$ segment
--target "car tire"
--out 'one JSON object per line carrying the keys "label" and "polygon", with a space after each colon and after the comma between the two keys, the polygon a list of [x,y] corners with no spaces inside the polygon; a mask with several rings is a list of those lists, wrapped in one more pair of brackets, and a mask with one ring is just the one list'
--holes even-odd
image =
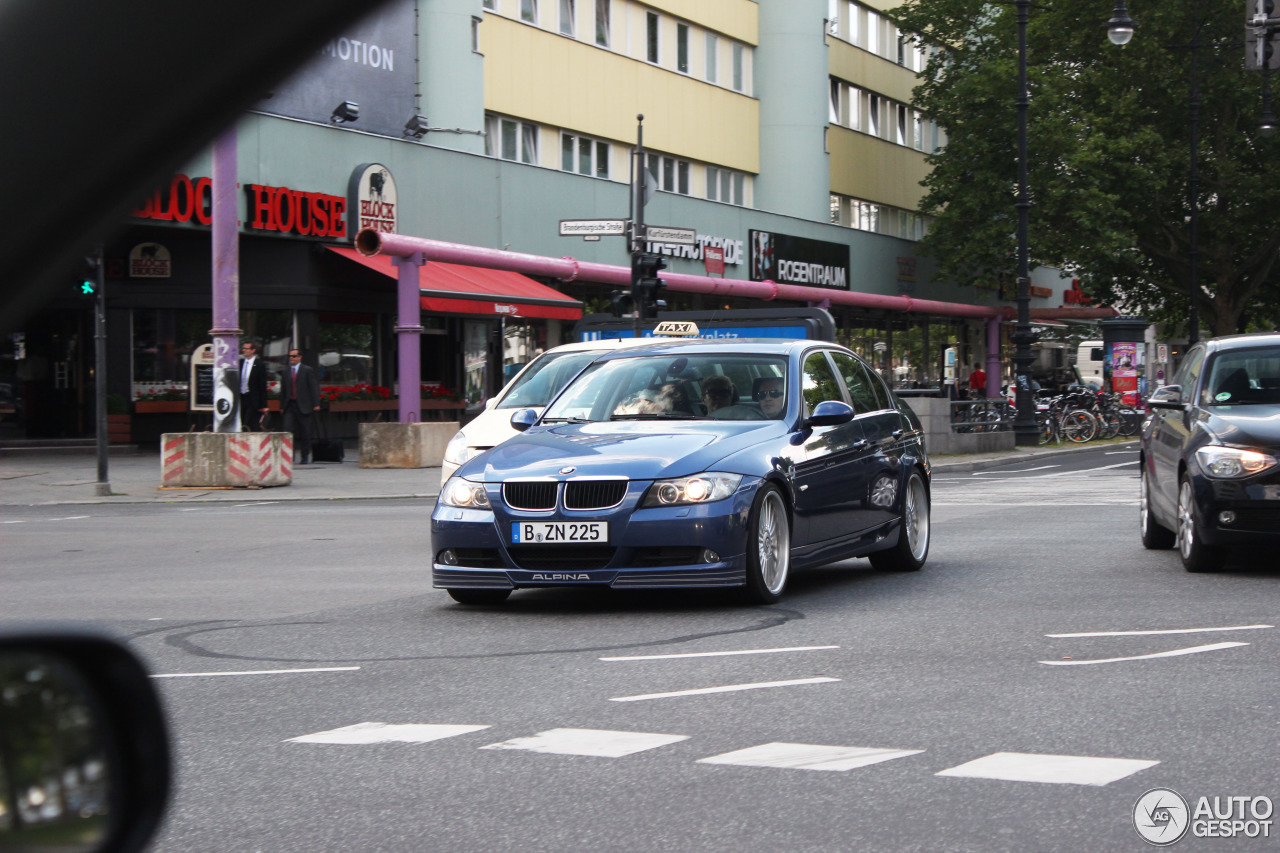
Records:
{"label": "car tire", "polygon": [[1179,490],[1177,544],[1182,563],[1186,571],[1197,573],[1214,572],[1220,568],[1222,557],[1220,549],[1205,545],[1201,542],[1193,489],[1189,480],[1184,477],[1181,481]]}
{"label": "car tire", "polygon": [[511,593],[511,589],[485,589],[463,588],[447,588],[447,592],[457,603],[471,605],[495,605],[504,602]]}
{"label": "car tire", "polygon": [[1160,524],[1153,515],[1150,502],[1148,474],[1143,462],[1140,480],[1140,510],[1141,540],[1144,547],[1150,550],[1166,550],[1172,548],[1176,543],[1177,536],[1175,532]]}
{"label": "car tire", "polygon": [[746,585],[744,591],[744,598],[751,604],[773,604],[781,599],[789,574],[791,541],[789,517],[785,501],[776,486],[767,484],[757,491],[749,516],[746,550]]}
{"label": "car tire", "polygon": [[878,570],[903,572],[908,571],[917,571],[923,567],[927,558],[930,542],[930,502],[927,488],[919,471],[912,470],[903,498],[903,507],[897,544],[890,549],[870,554],[869,559],[873,567]]}

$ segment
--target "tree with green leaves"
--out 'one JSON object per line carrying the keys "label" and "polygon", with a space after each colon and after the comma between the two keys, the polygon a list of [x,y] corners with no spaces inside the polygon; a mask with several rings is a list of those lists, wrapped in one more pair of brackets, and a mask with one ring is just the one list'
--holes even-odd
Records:
{"label": "tree with green leaves", "polygon": [[[1244,0],[1129,0],[1130,12],[1139,23],[1131,43],[1120,48],[1108,41],[1104,24],[1113,10],[1113,0],[1036,0],[1028,23],[1030,249],[1032,262],[1068,269],[1096,301],[1185,328],[1191,294],[1190,193],[1191,86],[1194,73],[1199,82],[1198,201],[1199,292],[1194,295],[1204,334],[1214,336],[1252,328],[1274,328],[1280,310],[1280,137],[1263,137],[1256,126],[1262,111],[1262,73],[1244,69]],[[933,49],[914,96],[914,105],[946,129],[946,146],[929,157],[932,167],[921,208],[934,222],[920,248],[937,259],[940,277],[991,289],[1012,278],[1016,243],[1017,28],[1014,3],[971,0],[909,0],[891,14],[904,33]]]}

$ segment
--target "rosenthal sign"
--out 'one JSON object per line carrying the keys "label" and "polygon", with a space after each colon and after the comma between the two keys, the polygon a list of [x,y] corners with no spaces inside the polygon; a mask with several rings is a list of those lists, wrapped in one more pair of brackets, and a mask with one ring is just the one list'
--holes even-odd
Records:
{"label": "rosenthal sign", "polygon": [[751,249],[750,280],[759,281],[771,280],[780,283],[806,285],[845,290],[849,288],[849,247],[843,244],[754,230],[749,230]]}
{"label": "rosenthal sign", "polygon": [[358,218],[358,226],[352,229],[352,237],[364,228],[386,233],[397,233],[398,209],[396,184],[389,170],[381,164],[371,163],[358,166],[352,174],[349,185],[349,193],[351,208]]}

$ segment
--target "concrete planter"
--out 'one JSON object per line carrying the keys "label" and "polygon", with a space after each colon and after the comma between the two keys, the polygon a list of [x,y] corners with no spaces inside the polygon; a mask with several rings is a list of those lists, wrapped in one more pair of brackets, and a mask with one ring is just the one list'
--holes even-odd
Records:
{"label": "concrete planter", "polygon": [[403,423],[360,423],[359,428],[359,459],[361,468],[421,468],[441,466],[446,445],[459,428],[459,424],[453,421]]}
{"label": "concrete planter", "polygon": [[1015,447],[1015,434],[1010,431],[983,433],[954,433],[951,426],[951,402],[944,398],[905,398],[905,401],[921,420],[925,433],[925,450],[931,455],[982,453],[1011,450]]}
{"label": "concrete planter", "polygon": [[261,487],[291,485],[293,441],[290,433],[189,433],[164,433],[161,443],[161,485],[165,487]]}

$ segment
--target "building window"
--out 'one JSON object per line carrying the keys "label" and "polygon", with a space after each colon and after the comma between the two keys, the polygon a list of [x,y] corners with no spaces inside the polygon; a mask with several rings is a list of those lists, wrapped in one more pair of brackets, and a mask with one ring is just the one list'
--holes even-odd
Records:
{"label": "building window", "polygon": [[595,0],[595,44],[606,48],[610,45],[610,6],[611,0]]}
{"label": "building window", "polygon": [[561,136],[562,153],[561,170],[608,179],[609,175],[609,146],[606,142],[563,132]]}
{"label": "building window", "polygon": [[847,17],[848,35],[848,42],[855,45],[859,44],[861,11],[859,7],[854,3],[850,3]]}
{"label": "building window", "polygon": [[559,29],[560,33],[574,38],[576,33],[575,16],[575,0],[560,0],[559,6],[560,16]]}
{"label": "building window", "polygon": [[828,0],[827,28],[827,32],[831,35],[838,37],[840,33],[839,8],[841,0]]}
{"label": "building window", "polygon": [[847,94],[848,108],[848,126],[855,130],[861,130],[862,124],[862,112],[863,94],[861,90],[855,87],[849,87]]}
{"label": "building window", "polygon": [[677,71],[688,74],[689,70],[689,41],[690,29],[688,25],[683,23],[677,23],[676,31],[677,35]]}
{"label": "building window", "polygon": [[897,110],[896,139],[897,144],[905,146],[909,144],[909,139],[907,135],[908,123],[908,108],[903,105],[898,105]]}
{"label": "building window", "polygon": [[718,60],[719,40],[717,36],[708,32],[706,35],[706,80],[710,83],[716,83],[718,76]]}
{"label": "building window", "polygon": [[707,166],[707,199],[740,206],[746,205],[745,193],[746,183],[746,176],[742,173],[716,167]]}
{"label": "building window", "polygon": [[483,0],[483,8],[490,10],[496,10],[496,0]]}
{"label": "building window", "polygon": [[832,79],[829,86],[830,91],[829,104],[829,123],[834,124],[840,124],[841,120],[840,97],[842,85],[839,81]]}
{"label": "building window", "polygon": [[880,16],[875,12],[867,9],[867,14],[866,39],[865,48],[872,53],[879,54],[879,47],[878,38],[880,27]]}
{"label": "building window", "polygon": [[471,32],[472,48],[473,52],[480,53],[479,35],[481,20],[482,19],[473,17],[472,20]]}
{"label": "building window", "polygon": [[648,153],[646,159],[647,170],[653,176],[656,181],[657,188],[663,191],[686,195],[690,195],[690,165],[688,161],[678,159],[670,156]]}
{"label": "building window", "polygon": [[660,62],[660,41],[659,37],[660,25],[660,18],[658,14],[653,12],[646,12],[646,58],[648,62],[656,64]]}
{"label": "building window", "polygon": [[520,0],[520,15],[522,20],[531,23],[537,23],[537,0]]}
{"label": "building window", "polygon": [[538,130],[536,125],[500,116],[486,115],[486,155],[529,164],[536,164],[538,160],[537,146]]}
{"label": "building window", "polygon": [[744,91],[744,47],[740,44],[734,43],[732,49],[732,71],[733,75],[732,88],[736,91],[740,92]]}
{"label": "building window", "polygon": [[918,111],[913,111],[913,147],[918,150],[923,150],[924,144],[924,128],[922,116]]}
{"label": "building window", "polygon": [[880,98],[872,94],[869,98],[869,133],[874,136],[880,136],[880,119],[879,112]]}

